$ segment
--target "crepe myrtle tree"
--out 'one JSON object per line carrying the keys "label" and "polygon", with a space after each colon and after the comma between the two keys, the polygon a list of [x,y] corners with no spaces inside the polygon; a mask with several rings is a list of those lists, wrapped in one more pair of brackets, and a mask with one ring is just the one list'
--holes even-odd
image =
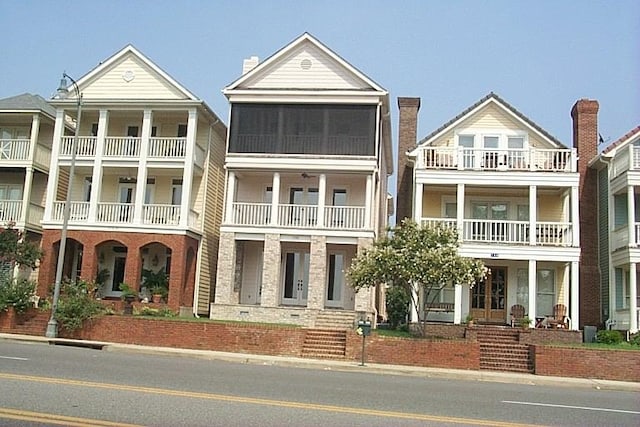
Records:
{"label": "crepe myrtle tree", "polygon": [[0,228],[0,265],[12,270],[15,267],[27,267],[33,269],[37,267],[38,263],[42,256],[42,252],[37,244],[27,240],[25,234],[13,228],[13,224],[9,223],[5,228]]}
{"label": "crepe myrtle tree", "polygon": [[422,335],[425,334],[427,318],[431,304],[437,301],[443,289],[458,284],[471,286],[478,281],[484,280],[486,276],[486,268],[481,260],[463,257],[458,254],[459,245],[458,234],[455,228],[442,225],[430,226],[420,226],[411,220],[404,220],[401,225],[389,228],[388,233],[374,242],[372,246],[361,252],[352,263],[347,273],[349,284],[357,291],[362,288],[380,285],[403,288],[410,297],[410,303],[418,314]]}

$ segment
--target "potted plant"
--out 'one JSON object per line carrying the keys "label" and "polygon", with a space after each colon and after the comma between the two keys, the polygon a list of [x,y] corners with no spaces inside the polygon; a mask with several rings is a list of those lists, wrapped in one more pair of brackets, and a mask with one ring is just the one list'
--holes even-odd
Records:
{"label": "potted plant", "polygon": [[518,320],[518,324],[521,328],[526,329],[530,327],[532,320],[527,316],[524,317]]}
{"label": "potted plant", "polygon": [[133,313],[133,309],[132,304],[134,300],[135,300],[137,296],[137,292],[129,285],[125,283],[120,283],[119,288],[121,291],[121,299],[125,302],[124,309],[124,314],[129,314],[129,315]]}
{"label": "potted plant", "polygon": [[468,327],[473,327],[475,323],[474,317],[470,313],[466,316],[465,320],[465,324],[466,323]]}
{"label": "potted plant", "polygon": [[168,294],[168,284],[169,278],[165,271],[162,269],[156,272],[149,269],[143,269],[142,272],[143,283],[150,291],[152,295],[152,300],[154,303],[159,302],[162,300],[166,301]]}

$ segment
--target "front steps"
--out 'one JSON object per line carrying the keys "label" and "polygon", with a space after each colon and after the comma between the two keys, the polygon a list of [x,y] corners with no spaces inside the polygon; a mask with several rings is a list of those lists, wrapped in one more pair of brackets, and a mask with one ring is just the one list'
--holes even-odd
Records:
{"label": "front steps", "polygon": [[301,354],[302,357],[324,359],[344,359],[346,354],[346,331],[342,330],[308,329],[306,333]]}
{"label": "front steps", "polygon": [[530,357],[529,346],[524,344],[519,344],[519,329],[502,327],[479,326],[477,335],[480,346],[480,369],[489,370],[528,373],[534,373],[533,362]]}
{"label": "front steps", "polygon": [[355,315],[354,311],[335,310],[323,310],[317,313],[314,325],[315,329],[324,329],[341,330],[354,329]]}

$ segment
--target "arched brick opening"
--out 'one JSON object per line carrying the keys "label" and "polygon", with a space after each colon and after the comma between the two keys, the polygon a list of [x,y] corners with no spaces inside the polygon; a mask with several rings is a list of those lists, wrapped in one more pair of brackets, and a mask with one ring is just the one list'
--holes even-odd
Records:
{"label": "arched brick opening", "polygon": [[[43,256],[40,262],[38,277],[38,285],[36,291],[38,295],[46,297],[52,294],[55,281],[60,245],[60,230],[55,232],[43,234],[42,245],[43,249]],[[85,247],[82,241],[68,234],[65,249],[62,273],[62,280],[74,280],[82,277],[81,270],[82,265],[85,254]]]}

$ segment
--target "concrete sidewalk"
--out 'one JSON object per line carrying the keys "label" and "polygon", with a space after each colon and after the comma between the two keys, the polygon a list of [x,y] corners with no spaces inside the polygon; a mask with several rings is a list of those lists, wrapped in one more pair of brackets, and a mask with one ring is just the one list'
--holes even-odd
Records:
{"label": "concrete sidewalk", "polygon": [[252,354],[147,346],[58,338],[51,338],[36,336],[0,333],[0,339],[8,340],[38,342],[52,344],[101,349],[107,351],[118,351],[200,358],[214,360],[219,360],[237,363],[256,364],[316,369],[383,374],[416,376],[428,378],[438,378],[523,384],[536,386],[573,387],[584,387],[596,389],[640,392],[640,383],[619,381],[578,378],[541,376],[537,375],[506,372],[465,370],[367,363],[363,367],[360,362],[325,359],[310,359],[297,357],[275,356]]}

